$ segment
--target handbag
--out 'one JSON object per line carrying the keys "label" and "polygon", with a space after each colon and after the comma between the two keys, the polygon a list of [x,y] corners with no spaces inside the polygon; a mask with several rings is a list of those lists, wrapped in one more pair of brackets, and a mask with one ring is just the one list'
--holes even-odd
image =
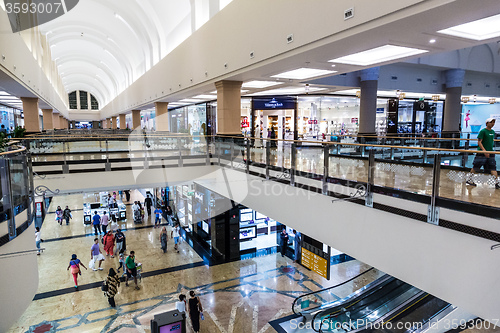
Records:
{"label": "handbag", "polygon": [[108,286],[105,281],[104,283],[103,281],[103,286],[102,284],[101,289],[103,292],[107,292],[108,290]]}
{"label": "handbag", "polygon": [[203,312],[200,312],[200,319],[203,320],[205,319],[204,316]]}

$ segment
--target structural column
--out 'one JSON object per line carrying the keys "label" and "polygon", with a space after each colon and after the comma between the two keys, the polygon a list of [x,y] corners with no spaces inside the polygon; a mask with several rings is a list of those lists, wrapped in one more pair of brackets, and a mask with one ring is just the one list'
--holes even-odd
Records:
{"label": "structural column", "polygon": [[140,110],[132,110],[132,129],[135,129],[141,126],[141,119]]}
{"label": "structural column", "polygon": [[40,123],[38,107],[38,98],[21,97],[23,104],[24,121],[25,127],[27,132],[40,132]]}
{"label": "structural column", "polygon": [[379,73],[380,67],[375,67],[362,70],[360,74],[360,87],[361,93],[360,100],[359,129],[358,133],[364,135],[376,135],[376,118],[377,96]]}
{"label": "structural column", "polygon": [[111,118],[106,118],[106,129],[111,129]]}
{"label": "structural column", "polygon": [[459,132],[460,119],[462,107],[461,103],[462,87],[466,70],[460,69],[451,69],[446,71],[446,99],[443,116],[443,128],[442,130],[443,134],[451,134]]}
{"label": "structural column", "polygon": [[168,107],[168,102],[156,102],[155,105],[155,113],[156,131],[169,131]]}
{"label": "structural column", "polygon": [[117,129],[118,116],[114,116],[116,117],[112,117],[112,129]]}
{"label": "structural column", "polygon": [[53,118],[53,128],[56,129],[60,129],[60,121],[59,114],[55,113],[54,112],[52,116]]}
{"label": "structural column", "polygon": [[98,129],[100,128],[99,121],[92,121],[92,129]]}
{"label": "structural column", "polygon": [[64,129],[66,128],[65,125],[65,118],[61,115],[59,115],[59,127],[60,129]]}
{"label": "structural column", "polygon": [[46,130],[52,130],[54,129],[53,122],[53,118],[52,113],[53,115],[53,110],[51,109],[42,109],[43,117],[43,129]]}
{"label": "structural column", "polygon": [[215,83],[217,90],[217,134],[228,135],[241,135],[241,89],[242,81],[219,81]]}
{"label": "structural column", "polygon": [[126,115],[124,114],[120,114],[119,117],[120,129],[126,129]]}

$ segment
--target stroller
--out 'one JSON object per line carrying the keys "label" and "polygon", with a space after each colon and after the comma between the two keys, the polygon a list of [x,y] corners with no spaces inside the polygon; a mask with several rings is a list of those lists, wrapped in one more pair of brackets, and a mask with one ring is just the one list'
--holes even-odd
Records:
{"label": "stroller", "polygon": [[142,218],[140,210],[138,209],[139,210],[135,210],[133,214],[134,214],[134,223],[142,223]]}

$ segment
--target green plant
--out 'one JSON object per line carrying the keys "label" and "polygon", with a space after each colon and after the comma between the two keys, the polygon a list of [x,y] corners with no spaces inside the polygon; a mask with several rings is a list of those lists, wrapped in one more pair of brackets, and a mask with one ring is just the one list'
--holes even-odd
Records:
{"label": "green plant", "polygon": [[6,151],[6,148],[9,140],[6,136],[2,135],[0,135],[0,152],[2,152]]}
{"label": "green plant", "polygon": [[25,136],[26,129],[22,127],[18,126],[16,126],[12,132],[11,137],[14,138],[21,138]]}

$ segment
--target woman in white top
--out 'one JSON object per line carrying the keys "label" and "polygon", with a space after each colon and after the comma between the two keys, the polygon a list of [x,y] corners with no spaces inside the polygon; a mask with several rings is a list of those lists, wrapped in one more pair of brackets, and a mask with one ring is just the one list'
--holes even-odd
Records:
{"label": "woman in white top", "polygon": [[175,227],[172,229],[171,236],[174,240],[175,245],[174,248],[177,252],[178,253],[179,253],[178,248],[179,239],[180,235],[180,230],[179,223],[176,223]]}
{"label": "woman in white top", "polygon": [[180,294],[179,297],[179,302],[178,300],[175,304],[177,310],[181,313],[185,313],[186,311],[186,297],[184,294]]}

